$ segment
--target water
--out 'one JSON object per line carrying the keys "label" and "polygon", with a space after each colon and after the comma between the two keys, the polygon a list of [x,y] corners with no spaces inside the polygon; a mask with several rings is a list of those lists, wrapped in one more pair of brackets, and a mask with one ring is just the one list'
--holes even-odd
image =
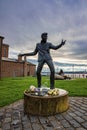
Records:
{"label": "water", "polygon": [[[79,73],[73,72],[75,73],[71,72],[68,72],[63,74],[65,75],[72,78],[87,78],[87,71],[86,73],[82,72],[77,72]],[[50,72],[42,72],[42,75],[45,76],[49,76],[50,74]]]}

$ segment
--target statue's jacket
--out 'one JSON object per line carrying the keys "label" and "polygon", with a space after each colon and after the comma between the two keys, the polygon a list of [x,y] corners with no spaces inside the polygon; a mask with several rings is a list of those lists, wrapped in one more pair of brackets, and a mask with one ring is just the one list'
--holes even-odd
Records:
{"label": "statue's jacket", "polygon": [[54,49],[55,50],[61,47],[63,45],[61,44],[56,46],[51,43],[48,42],[44,43],[40,42],[42,43],[37,43],[36,46],[35,50],[33,51],[35,52],[28,53],[29,57],[31,55],[36,55],[38,52],[38,62],[42,61],[43,60],[47,61],[48,60],[52,60],[52,58],[50,54],[50,49]]}

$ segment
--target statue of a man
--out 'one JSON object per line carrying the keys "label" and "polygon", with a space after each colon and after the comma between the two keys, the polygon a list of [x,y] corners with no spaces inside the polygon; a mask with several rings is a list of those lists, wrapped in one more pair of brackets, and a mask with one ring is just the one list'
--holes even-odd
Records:
{"label": "statue of a man", "polygon": [[50,49],[54,49],[54,50],[58,49],[64,45],[66,41],[67,40],[63,41],[63,40],[60,42],[62,43],[56,46],[55,47],[52,43],[48,42],[47,41],[47,35],[49,34],[45,33],[42,33],[41,36],[41,42],[36,44],[36,47],[34,51],[30,53],[20,54],[20,56],[32,56],[37,54],[38,52],[38,61],[37,72],[37,76],[38,88],[42,87],[41,86],[41,72],[42,68],[45,63],[49,66],[51,74],[50,72],[50,89],[54,89],[54,77],[55,71],[52,59],[50,53]]}

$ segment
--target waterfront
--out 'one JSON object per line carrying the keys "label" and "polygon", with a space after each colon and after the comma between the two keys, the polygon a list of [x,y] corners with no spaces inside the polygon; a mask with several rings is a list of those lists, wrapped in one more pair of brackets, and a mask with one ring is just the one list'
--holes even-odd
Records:
{"label": "waterfront", "polygon": [[[66,72],[63,74],[69,76],[67,77],[76,78],[87,78],[87,72],[83,73],[85,72]],[[51,74],[49,73],[51,72],[43,72],[42,70],[42,75],[45,76],[49,75],[48,76]]]}

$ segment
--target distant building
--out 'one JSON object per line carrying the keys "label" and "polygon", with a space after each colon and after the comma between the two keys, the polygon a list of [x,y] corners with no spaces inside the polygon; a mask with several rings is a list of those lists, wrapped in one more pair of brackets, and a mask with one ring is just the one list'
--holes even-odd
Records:
{"label": "distant building", "polygon": [[6,77],[16,77],[29,76],[33,76],[35,75],[36,65],[26,61],[26,57],[25,56],[23,61],[22,58],[23,57],[18,56],[18,59],[14,59],[8,58],[9,50],[9,45],[3,43],[3,41],[4,37],[0,36],[0,77],[3,77],[1,78]]}

